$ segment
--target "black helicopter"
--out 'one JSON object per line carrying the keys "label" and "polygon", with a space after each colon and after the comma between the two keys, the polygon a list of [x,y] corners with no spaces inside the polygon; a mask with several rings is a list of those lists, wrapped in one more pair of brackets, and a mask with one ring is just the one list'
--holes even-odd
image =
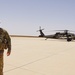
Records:
{"label": "black helicopter", "polygon": [[75,40],[75,34],[71,33],[69,33],[69,30],[56,30],[59,31],[65,31],[63,33],[59,32],[54,33],[56,34],[50,35],[45,35],[42,30],[45,30],[40,28],[42,27],[40,26],[38,31],[40,32],[39,38],[40,37],[45,37],[46,39],[45,40],[49,39],[47,38],[59,39],[65,39],[69,42],[70,41]]}

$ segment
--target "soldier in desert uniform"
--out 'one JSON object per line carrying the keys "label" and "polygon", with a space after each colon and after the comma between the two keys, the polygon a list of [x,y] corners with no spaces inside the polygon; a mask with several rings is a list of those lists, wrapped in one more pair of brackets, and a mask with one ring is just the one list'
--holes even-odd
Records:
{"label": "soldier in desert uniform", "polygon": [[7,49],[7,56],[9,56],[11,52],[11,39],[7,31],[2,28],[0,28],[0,75],[3,75],[3,58],[4,50]]}

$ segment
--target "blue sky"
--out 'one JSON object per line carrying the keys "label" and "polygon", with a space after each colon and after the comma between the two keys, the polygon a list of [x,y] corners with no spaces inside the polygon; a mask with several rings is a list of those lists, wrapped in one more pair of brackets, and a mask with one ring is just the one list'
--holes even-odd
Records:
{"label": "blue sky", "polygon": [[50,32],[45,32],[47,31],[54,30],[67,29],[75,31],[75,0],[0,0],[0,27],[2,27],[8,31],[10,33],[8,34],[24,35],[39,35],[39,32],[36,32],[39,28],[40,25],[42,28],[45,28],[44,32],[48,34],[50,34]]}

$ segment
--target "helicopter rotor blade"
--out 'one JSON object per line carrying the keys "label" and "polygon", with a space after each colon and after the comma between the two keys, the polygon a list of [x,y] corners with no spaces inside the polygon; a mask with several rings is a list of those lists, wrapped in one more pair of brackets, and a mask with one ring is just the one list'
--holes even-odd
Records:
{"label": "helicopter rotor blade", "polygon": [[68,30],[54,30],[57,31],[70,31]]}

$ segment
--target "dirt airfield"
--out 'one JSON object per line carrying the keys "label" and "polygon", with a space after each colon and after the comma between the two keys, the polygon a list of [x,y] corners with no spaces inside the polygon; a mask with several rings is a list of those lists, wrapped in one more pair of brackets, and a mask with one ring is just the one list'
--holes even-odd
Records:
{"label": "dirt airfield", "polygon": [[5,49],[4,58],[4,75],[75,75],[75,41],[68,42],[65,40],[61,40],[51,39],[45,40],[45,38],[40,38],[24,37],[11,37],[12,47],[12,51],[10,56],[6,56],[6,51]]}

